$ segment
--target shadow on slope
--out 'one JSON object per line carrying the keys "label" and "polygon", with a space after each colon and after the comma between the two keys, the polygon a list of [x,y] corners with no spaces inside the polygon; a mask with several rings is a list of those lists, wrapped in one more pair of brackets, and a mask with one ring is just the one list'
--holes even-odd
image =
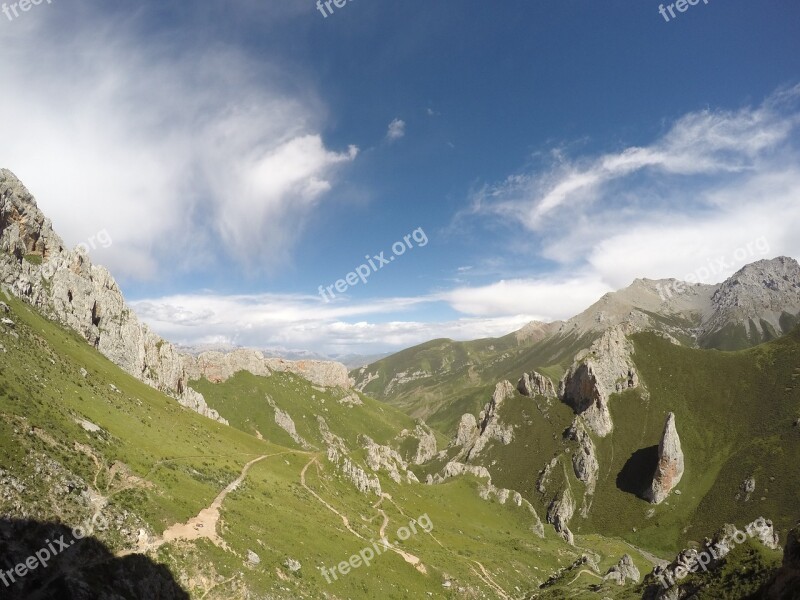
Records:
{"label": "shadow on slope", "polygon": [[189,600],[189,596],[179,585],[165,566],[155,563],[143,555],[134,555],[118,558],[99,540],[61,524],[12,519],[0,519],[0,597],[10,600],[86,600],[120,598],[131,600]]}
{"label": "shadow on slope", "polygon": [[641,498],[644,492],[650,484],[658,462],[658,444],[650,447],[641,449],[634,452],[625,464],[617,476],[616,483],[618,489]]}

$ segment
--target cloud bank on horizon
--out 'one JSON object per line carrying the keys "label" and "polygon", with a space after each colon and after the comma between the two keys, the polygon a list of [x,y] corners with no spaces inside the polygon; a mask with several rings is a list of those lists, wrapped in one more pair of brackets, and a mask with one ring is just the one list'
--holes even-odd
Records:
{"label": "cloud bank on horizon", "polygon": [[[110,231],[115,243],[92,254],[119,278],[137,313],[162,335],[181,344],[213,343],[303,349],[329,354],[384,352],[440,337],[464,339],[504,335],[532,320],[566,319],[638,277],[679,279],[724,256],[726,265],[706,282],[719,282],[747,262],[782,255],[800,257],[799,82],[773,86],[753,102],[747,93],[732,94],[725,105],[698,107],[689,102],[679,115],[638,114],[639,129],[610,139],[600,131],[570,131],[558,139],[526,133],[528,153],[497,149],[493,165],[482,147],[452,142],[466,126],[488,131],[502,121],[489,113],[477,123],[454,117],[459,90],[435,97],[384,90],[385,108],[337,104],[337,94],[358,105],[359,77],[333,82],[327,72],[341,65],[308,60],[218,34],[195,20],[172,22],[152,31],[154,4],[124,15],[79,0],[69,9],[49,5],[0,30],[4,56],[0,71],[7,93],[0,95],[4,126],[0,163],[24,180],[67,243],[76,244],[101,228]],[[388,249],[399,234],[424,224],[432,243],[328,305],[315,294],[318,285],[356,267],[368,255]],[[336,24],[314,20],[307,7],[289,9],[244,2],[234,21],[300,35],[337,35],[335,28],[361,18],[375,24],[381,13],[353,10]],[[758,238],[769,252],[741,257],[736,252]],[[486,166],[484,171],[460,172],[466,156]],[[502,115],[503,103],[487,88],[485,103]],[[424,191],[440,186],[451,191],[428,199]],[[413,167],[412,157],[422,157],[431,174]],[[440,164],[454,169],[440,176],[431,173]],[[384,48],[374,47],[379,59],[391,63]]]}

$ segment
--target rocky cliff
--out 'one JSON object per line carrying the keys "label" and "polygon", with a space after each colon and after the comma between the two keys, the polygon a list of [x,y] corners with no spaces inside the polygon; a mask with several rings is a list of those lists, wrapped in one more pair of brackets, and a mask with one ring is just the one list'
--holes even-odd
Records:
{"label": "rocky cliff", "polygon": [[631,357],[634,350],[633,345],[626,336],[632,332],[630,327],[616,326],[607,330],[586,350],[580,352],[576,355],[574,364],[563,377],[559,385],[559,397],[577,413],[582,416],[587,425],[593,432],[602,437],[614,430],[608,406],[610,394],[639,386],[639,379]]}
{"label": "rocky cliff", "polygon": [[503,402],[514,397],[514,386],[508,381],[502,381],[497,384],[491,399],[485,406],[479,417],[480,422],[475,440],[468,454],[468,458],[473,458],[479,454],[490,440],[497,440],[507,446],[513,439],[513,430],[511,426],[503,424],[500,419],[499,410]]}
{"label": "rocky cliff", "polygon": [[525,396],[532,397],[539,395],[543,396],[547,399],[557,398],[555,388],[551,380],[547,377],[535,371],[528,373],[524,373],[518,382],[517,388],[520,393]]}
{"label": "rocky cliff", "polygon": [[705,335],[722,330],[726,327],[742,324],[748,336],[755,340],[769,339],[788,332],[798,321],[797,317],[800,313],[800,266],[796,260],[786,257],[780,257],[770,260],[761,260],[745,266],[718,287],[711,298],[712,311],[703,325]]}
{"label": "rocky cliff", "polygon": [[288,372],[299,376],[318,386],[327,387],[340,387],[348,390],[352,384],[346,367],[339,363],[315,360],[290,361],[282,358],[265,358],[262,352],[252,349],[237,349],[227,353],[215,351],[204,352],[198,355],[183,355],[182,360],[185,371],[191,380],[195,380],[204,377],[210,381],[217,383],[225,381],[240,371],[247,371],[255,375],[268,376],[273,372]]}
{"label": "rocky cliff", "polygon": [[198,357],[180,353],[173,345],[151,331],[128,307],[117,283],[104,267],[93,265],[82,249],[68,250],[25,186],[7,169],[0,171],[0,283],[10,292],[37,307],[43,314],[73,329],[110,360],[141,381],[174,397],[183,405],[210,418],[226,423],[215,410],[208,407],[202,395],[189,387],[188,382],[203,375],[212,380],[223,380],[238,370],[247,370],[259,375],[268,375],[274,371],[289,371],[306,378],[316,385],[350,387],[350,381],[344,365],[319,361],[292,362],[281,359],[265,359],[259,352],[242,350],[227,354],[207,353]]}
{"label": "rocky cliff", "polygon": [[45,217],[26,188],[10,171],[0,169],[0,278],[7,289],[35,306],[45,315],[73,329],[113,362],[135,377],[156,388],[175,397],[182,404],[213,419],[223,421],[217,412],[207,406],[202,396],[187,386],[187,376],[182,359],[174,347],[149,330],[127,306],[115,280],[105,268],[93,265],[82,249],[67,250],[62,240],[53,230],[50,220]]}

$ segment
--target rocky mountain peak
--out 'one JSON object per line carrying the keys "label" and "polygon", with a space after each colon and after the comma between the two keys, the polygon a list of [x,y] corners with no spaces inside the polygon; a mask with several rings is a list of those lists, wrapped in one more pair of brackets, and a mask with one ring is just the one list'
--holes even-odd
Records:
{"label": "rocky mountain peak", "polygon": [[760,327],[759,320],[764,319],[779,332],[784,332],[780,317],[786,313],[794,315],[800,312],[800,264],[793,258],[783,256],[768,260],[761,260],[745,266],[720,285],[712,296],[714,314],[709,322],[714,327],[719,328],[730,322],[746,322],[751,319]]}
{"label": "rocky mountain peak", "polygon": [[13,173],[6,169],[0,169],[0,231],[2,231],[2,250],[21,261],[26,255],[37,254],[45,259],[64,251],[64,242],[53,230],[51,221],[42,213],[31,193]]}

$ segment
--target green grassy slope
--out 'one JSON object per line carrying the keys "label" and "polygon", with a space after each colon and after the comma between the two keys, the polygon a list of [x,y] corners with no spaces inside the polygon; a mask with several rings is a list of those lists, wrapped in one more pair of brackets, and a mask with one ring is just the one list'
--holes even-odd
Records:
{"label": "green grassy slope", "polygon": [[360,369],[350,372],[355,381],[371,379],[364,387],[364,392],[384,401],[416,418],[423,418],[431,426],[448,435],[453,433],[462,414],[466,412],[477,413],[482,408],[498,380],[508,379],[515,384],[525,371],[537,370],[551,378],[556,385],[578,351],[590,345],[595,336],[554,336],[538,342],[530,341],[518,343],[514,333],[502,338],[480,340],[468,342],[455,342],[451,340],[435,340],[403,351]]}
{"label": "green grassy slope", "polygon": [[[394,438],[398,428],[410,428],[414,422],[390,408],[366,399],[363,407],[348,408],[338,403],[339,391],[320,392],[290,374],[263,379],[241,373],[219,388],[203,382],[199,384],[236,427],[226,427],[179,406],[176,402],[124,373],[73,333],[45,319],[18,300],[6,299],[14,325],[0,325],[0,474],[6,491],[0,498],[0,514],[77,524],[90,517],[99,505],[112,526],[99,537],[117,552],[132,548],[141,528],[156,538],[167,528],[199,514],[255,457],[268,456],[254,464],[242,484],[225,498],[217,531],[226,547],[222,548],[207,540],[170,542],[153,551],[153,558],[167,565],[194,598],[213,600],[245,597],[316,598],[503,597],[522,598],[555,571],[573,562],[580,555],[550,532],[543,541],[530,531],[531,519],[524,509],[480,500],[477,481],[466,478],[435,486],[397,484],[381,476],[385,497],[360,495],[326,459],[324,452],[301,451],[256,410],[266,392],[297,419],[298,432],[315,444],[321,442],[312,429],[311,413],[320,401],[333,430],[351,440],[363,431],[381,443]],[[422,560],[424,574],[394,553],[381,554],[370,567],[360,567],[328,585],[318,568],[343,562],[378,538],[385,512],[387,537],[395,540],[397,528],[426,513],[434,527],[429,534],[420,532],[398,546]],[[621,541],[604,540],[603,562],[611,565],[627,548]],[[283,565],[288,557],[302,562],[301,570],[293,574]],[[249,550],[259,555],[258,565],[247,560]],[[257,428],[270,442],[249,434]],[[344,527],[343,515],[355,533]],[[609,590],[609,598],[623,592]]]}
{"label": "green grassy slope", "polygon": [[415,421],[397,409],[367,397],[360,397],[362,405],[349,406],[340,402],[353,394],[348,390],[316,388],[306,380],[289,373],[275,373],[269,377],[261,377],[242,371],[222,383],[211,383],[205,380],[191,382],[190,386],[204,395],[208,404],[229,421],[232,426],[255,435],[257,431],[265,438],[289,447],[295,445],[287,432],[275,424],[274,413],[265,399],[269,396],[280,409],[288,413],[296,424],[298,434],[311,444],[320,448],[324,447],[317,420],[317,415],[324,417],[330,429],[354,447],[358,446],[358,438],[360,434],[368,435],[379,444],[387,444],[403,429],[414,430]]}
{"label": "green grassy slope", "polygon": [[[636,365],[651,397],[646,402],[637,391],[628,392],[610,403],[616,430],[597,444],[603,476],[588,526],[623,535],[627,529],[633,542],[650,548],[672,550],[691,539],[695,540],[729,522],[741,525],[761,516],[772,519],[783,532],[797,521],[800,478],[795,465],[800,464],[800,429],[793,424],[800,415],[800,328],[784,337],[752,349],[730,353],[713,350],[693,350],[675,346],[652,334],[634,335]],[[632,494],[619,491],[615,478],[635,451],[658,444],[666,412],[674,411],[686,462],[686,471],[678,488],[682,495],[673,495],[649,517],[649,508]],[[756,490],[748,501],[736,498],[741,484],[751,475],[756,481]]]}
{"label": "green grassy slope", "polygon": [[[797,500],[800,495],[800,427],[794,425],[800,417],[800,328],[784,337],[748,350],[733,352],[690,349],[672,344],[657,335],[646,333],[634,335],[636,367],[650,395],[638,389],[611,396],[610,407],[615,430],[605,438],[593,437],[601,470],[588,518],[581,517],[578,510],[569,527],[578,535],[597,533],[617,537],[666,557],[720,528],[725,522],[743,526],[761,516],[773,520],[777,529],[784,532],[800,518]],[[514,440],[507,446],[492,441],[476,461],[490,469],[495,485],[520,490],[540,512],[546,510],[556,491],[569,485],[579,507],[585,486],[575,478],[563,434],[574,416],[568,408],[554,400],[548,408],[543,398],[532,399],[517,395],[500,406],[501,422],[514,425]],[[657,448],[667,412],[674,412],[685,458],[685,473],[675,492],[662,505],[654,506],[635,495],[646,486],[655,466]],[[559,460],[544,494],[535,489],[539,472],[555,456]],[[748,500],[739,488],[748,477],[756,478],[756,490]]]}

